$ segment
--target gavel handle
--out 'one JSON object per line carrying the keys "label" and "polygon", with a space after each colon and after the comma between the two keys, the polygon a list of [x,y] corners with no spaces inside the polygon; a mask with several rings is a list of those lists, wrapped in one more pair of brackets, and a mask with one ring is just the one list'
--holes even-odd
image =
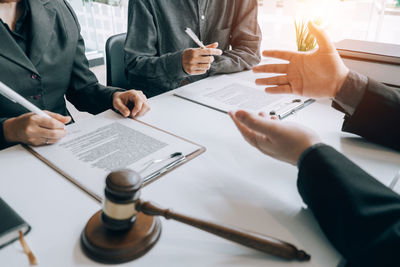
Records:
{"label": "gavel handle", "polygon": [[150,202],[144,202],[138,201],[136,205],[137,210],[143,212],[144,214],[156,216],[162,216],[168,219],[172,219],[195,227],[224,238],[248,247],[289,260],[307,261],[310,260],[311,256],[302,250],[298,250],[295,246],[289,243],[270,237],[261,234],[245,231],[240,229],[227,227],[213,223],[201,220],[180,214],[179,214],[168,209],[163,209]]}

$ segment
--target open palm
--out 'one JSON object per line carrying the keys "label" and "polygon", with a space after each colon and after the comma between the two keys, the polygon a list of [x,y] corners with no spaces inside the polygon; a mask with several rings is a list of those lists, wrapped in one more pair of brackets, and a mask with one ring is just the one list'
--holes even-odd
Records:
{"label": "open palm", "polygon": [[340,58],[333,44],[324,32],[311,23],[309,23],[309,27],[312,34],[316,36],[319,47],[313,51],[307,52],[299,52],[275,50],[268,50],[263,52],[263,56],[277,58],[289,61],[289,64],[270,64],[262,65],[252,68],[255,73],[275,73],[284,75],[258,79],[255,82],[260,85],[275,85],[275,87],[267,87],[266,90],[269,93],[279,93],[294,94],[315,97],[334,97],[342,85],[349,71]]}

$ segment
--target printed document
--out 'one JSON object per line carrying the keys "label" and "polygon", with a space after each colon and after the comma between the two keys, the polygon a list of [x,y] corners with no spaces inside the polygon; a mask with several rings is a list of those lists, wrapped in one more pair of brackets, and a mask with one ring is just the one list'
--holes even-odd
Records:
{"label": "printed document", "polygon": [[221,75],[202,80],[182,87],[176,90],[174,95],[185,99],[217,110],[223,112],[228,112],[234,110],[243,109],[252,112],[258,112],[262,111],[268,113],[272,111],[278,112],[286,108],[290,108],[294,98],[304,101],[307,98],[299,97],[295,97],[291,95],[273,94],[267,94],[264,90],[266,86],[257,86],[254,82],[255,79],[247,80],[242,78],[234,77],[230,75]]}
{"label": "printed document", "polygon": [[185,140],[132,119],[125,118],[110,110],[89,119],[67,126],[67,135],[57,143],[53,145],[31,148],[53,165],[74,179],[77,183],[98,196],[103,196],[106,176],[113,170],[128,168],[135,170],[144,178],[175,162],[183,162],[185,157],[199,151],[201,147]]}

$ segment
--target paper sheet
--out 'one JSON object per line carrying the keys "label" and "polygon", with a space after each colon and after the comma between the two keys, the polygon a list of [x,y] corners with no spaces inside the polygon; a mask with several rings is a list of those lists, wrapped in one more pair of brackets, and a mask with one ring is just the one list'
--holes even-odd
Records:
{"label": "paper sheet", "polygon": [[291,95],[286,95],[278,94],[276,95],[264,93],[265,86],[257,86],[254,84],[254,80],[247,80],[229,77],[228,75],[222,75],[203,80],[180,88],[173,94],[179,97],[198,103],[223,112],[228,112],[232,110],[243,109],[253,112],[258,112],[262,111],[267,113],[284,109],[287,107],[289,108],[294,98],[304,101],[307,98],[295,97]]}
{"label": "paper sheet", "polygon": [[146,125],[135,120],[124,118],[113,111],[107,111],[92,118],[67,126],[67,136],[54,145],[38,147],[32,147],[32,149],[92,192],[99,196],[103,195],[106,177],[111,171],[126,168],[132,169],[140,173],[143,177],[163,167],[166,163],[171,162],[170,155],[179,152],[184,155],[188,155],[200,149],[201,147],[169,134]]}

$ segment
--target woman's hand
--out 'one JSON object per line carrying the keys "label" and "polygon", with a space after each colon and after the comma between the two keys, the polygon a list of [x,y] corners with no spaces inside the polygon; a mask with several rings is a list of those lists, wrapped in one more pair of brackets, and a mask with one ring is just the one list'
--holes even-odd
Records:
{"label": "woman's hand", "polygon": [[130,90],[129,91],[119,92],[115,92],[113,95],[113,107],[121,113],[125,117],[129,116],[132,118],[143,115],[149,111],[150,107],[147,98],[142,91]]}
{"label": "woman's hand", "polygon": [[4,129],[4,136],[6,141],[10,143],[21,143],[36,146],[48,144],[54,144],[66,135],[65,124],[71,121],[71,117],[58,114],[47,111],[44,111],[53,118],[42,117],[34,113],[27,113],[17,117],[6,120],[3,125]]}
{"label": "woman's hand", "polygon": [[257,116],[241,110],[234,113],[230,112],[229,114],[247,142],[254,146],[262,152],[276,159],[287,162],[291,164],[296,165],[301,154],[309,147],[321,141],[315,133],[308,129],[293,123],[284,123],[279,121],[266,118],[266,115],[261,113]]}

